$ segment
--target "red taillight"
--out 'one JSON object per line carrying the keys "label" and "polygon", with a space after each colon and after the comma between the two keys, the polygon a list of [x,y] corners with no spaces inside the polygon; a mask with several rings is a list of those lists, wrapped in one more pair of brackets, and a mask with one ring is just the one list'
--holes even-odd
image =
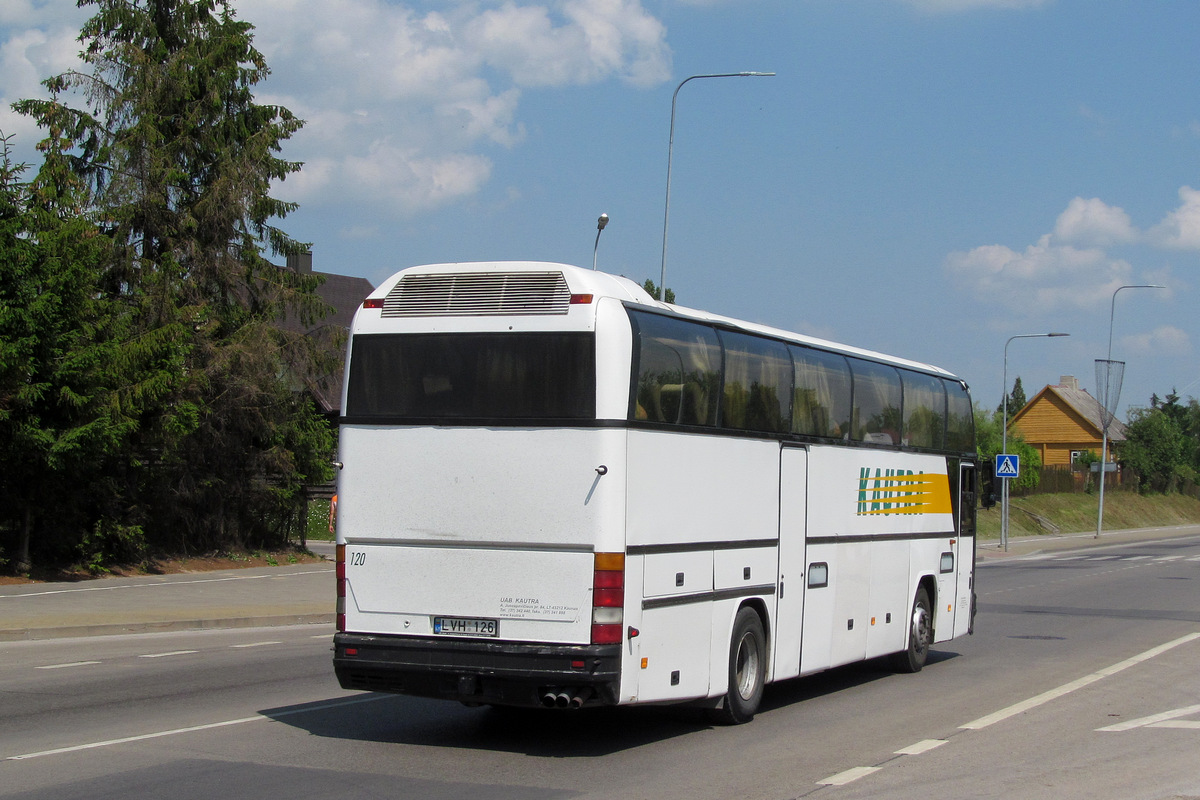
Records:
{"label": "red taillight", "polygon": [[591,640],[593,644],[609,644],[621,642],[623,633],[624,557],[624,553],[595,553],[594,561],[592,624]]}
{"label": "red taillight", "polygon": [[346,617],[345,613],[346,601],[346,577],[345,544],[338,544],[335,549],[336,599],[336,630],[343,633],[346,628]]}
{"label": "red taillight", "polygon": [[363,301],[362,307],[365,309],[382,309],[384,304],[384,298],[368,298]]}
{"label": "red taillight", "polygon": [[571,294],[569,298],[569,304],[591,304],[594,299],[594,294]]}

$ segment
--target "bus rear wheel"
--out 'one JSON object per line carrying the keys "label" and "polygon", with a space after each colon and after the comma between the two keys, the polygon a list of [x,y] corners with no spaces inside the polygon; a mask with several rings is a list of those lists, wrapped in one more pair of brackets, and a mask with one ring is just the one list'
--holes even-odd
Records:
{"label": "bus rear wheel", "polygon": [[926,663],[933,636],[931,603],[926,588],[920,587],[917,591],[912,610],[907,649],[894,654],[892,658],[894,668],[899,672],[908,673],[915,673],[920,671]]}
{"label": "bus rear wheel", "polygon": [[765,635],[761,619],[752,608],[746,607],[740,609],[735,620],[729,655],[728,676],[728,688],[721,707],[714,710],[713,718],[719,723],[728,725],[741,724],[752,720],[761,702],[765,683],[766,655]]}

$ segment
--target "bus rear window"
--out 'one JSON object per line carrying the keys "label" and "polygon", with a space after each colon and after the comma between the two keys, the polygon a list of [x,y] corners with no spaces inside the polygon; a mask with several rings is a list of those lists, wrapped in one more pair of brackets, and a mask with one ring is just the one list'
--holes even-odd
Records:
{"label": "bus rear window", "polygon": [[483,333],[358,335],[352,341],[345,414],[346,419],[394,423],[413,422],[485,423],[502,421],[512,424],[595,419],[595,347],[592,333],[553,333]]}

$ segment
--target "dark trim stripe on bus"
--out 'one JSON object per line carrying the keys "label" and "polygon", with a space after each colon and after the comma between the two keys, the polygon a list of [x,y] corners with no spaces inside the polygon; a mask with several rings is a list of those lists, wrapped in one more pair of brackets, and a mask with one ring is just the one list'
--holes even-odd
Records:
{"label": "dark trim stripe on bus", "polygon": [[851,544],[867,542],[902,541],[914,541],[953,538],[962,539],[972,538],[972,534],[962,534],[951,531],[949,532],[921,533],[898,533],[876,534],[849,534],[830,536],[814,536],[806,537],[806,545]]}
{"label": "dark trim stripe on bus", "polygon": [[713,602],[718,601],[775,594],[776,588],[774,584],[764,584],[762,585],[744,587],[683,595],[649,598],[642,601],[642,611],[662,608]]}
{"label": "dark trim stripe on bus", "polygon": [[755,540],[731,540],[725,541],[646,545],[631,545],[626,548],[627,555],[644,555],[741,549],[768,548],[776,547],[779,543],[778,539],[757,539]]}

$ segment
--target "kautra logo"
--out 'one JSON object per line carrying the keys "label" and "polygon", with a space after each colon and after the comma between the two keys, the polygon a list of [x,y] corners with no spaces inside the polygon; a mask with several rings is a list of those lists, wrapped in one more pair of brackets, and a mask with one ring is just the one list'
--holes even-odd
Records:
{"label": "kautra logo", "polygon": [[857,515],[952,513],[952,509],[948,477],[943,473],[916,473],[910,470],[883,468],[860,467]]}

